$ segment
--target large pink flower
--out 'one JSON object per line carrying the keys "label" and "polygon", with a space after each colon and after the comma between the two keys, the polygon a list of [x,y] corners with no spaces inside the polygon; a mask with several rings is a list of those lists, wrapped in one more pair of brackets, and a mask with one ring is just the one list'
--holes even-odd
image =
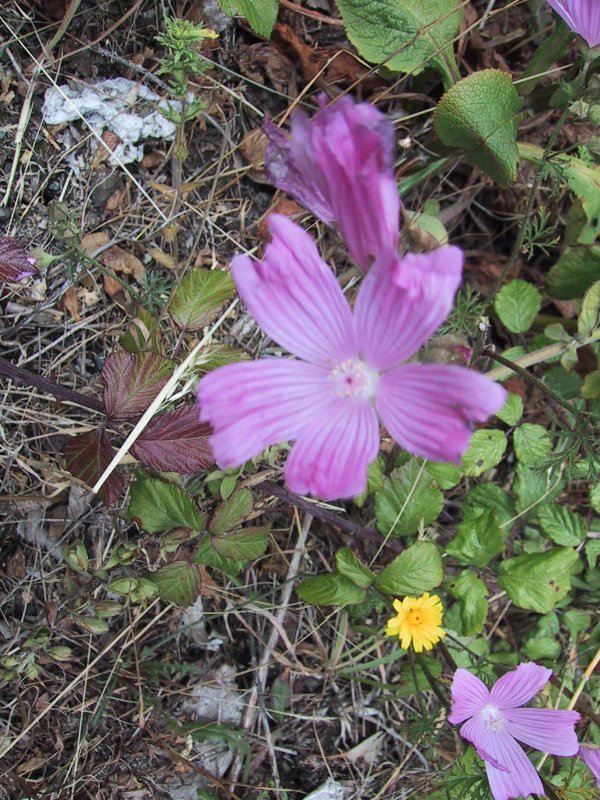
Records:
{"label": "large pink flower", "polygon": [[237,466],[269,446],[287,440],[296,441],[284,469],[288,484],[294,492],[314,494],[326,500],[355,496],[365,489],[368,464],[376,457],[380,443],[378,415],[393,438],[411,453],[435,460],[458,462],[470,439],[473,421],[482,421],[502,407],[506,390],[476,372],[455,366],[405,363],[425,342],[448,315],[461,277],[463,253],[453,245],[422,255],[407,255],[401,261],[392,253],[379,256],[361,285],[353,313],[331,269],[323,262],[310,236],[288,218],[271,214],[268,222],[273,237],[261,262],[240,255],[233,260],[232,271],[239,292],[249,311],[269,336],[301,360],[271,358],[221,367],[201,380],[198,390],[201,420],[211,422],[215,433],[210,439],[216,460],[224,468]]}
{"label": "large pink flower", "polygon": [[352,258],[365,271],[377,255],[384,250],[395,250],[398,242],[400,202],[393,171],[394,133],[392,123],[372,105],[365,103],[355,104],[349,96],[343,97],[330,106],[325,105],[326,99],[323,94],[320,99],[321,108],[311,120],[298,110],[292,115],[291,134],[289,139],[271,122],[264,127],[270,141],[265,158],[266,171],[274,185],[291,195],[328,225],[335,223],[339,228]]}
{"label": "large pink flower", "polygon": [[530,794],[543,795],[544,791],[540,776],[517,741],[548,753],[563,756],[576,755],[579,747],[574,727],[579,719],[578,712],[540,708],[520,707],[531,701],[550,679],[553,671],[531,662],[522,664],[499,679],[489,691],[482,681],[466,669],[457,669],[452,684],[452,708],[448,720],[453,724],[462,724],[459,733],[473,745],[484,760],[493,800],[513,800],[517,798],[527,798]]}
{"label": "large pink flower", "polygon": [[584,38],[591,48],[600,44],[600,0],[548,0],[550,5],[564,20],[569,27]]}

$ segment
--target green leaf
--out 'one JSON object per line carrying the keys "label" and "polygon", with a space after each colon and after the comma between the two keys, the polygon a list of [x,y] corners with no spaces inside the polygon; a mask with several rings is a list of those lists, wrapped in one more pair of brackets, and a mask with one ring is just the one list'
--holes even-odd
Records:
{"label": "green leaf", "polygon": [[224,13],[230,16],[239,15],[245,16],[253,30],[265,39],[269,39],[277,17],[279,8],[279,0],[219,0],[222,9]]}
{"label": "green leaf", "polygon": [[499,583],[517,607],[543,613],[549,612],[564,598],[571,588],[571,569],[579,559],[577,553],[568,548],[554,548],[547,552],[519,556],[502,561],[499,568]]}
{"label": "green leaf", "polygon": [[416,542],[394,559],[376,578],[375,584],[378,589],[386,594],[398,597],[406,595],[418,596],[439,586],[443,578],[443,564],[438,547],[430,542]]}
{"label": "green leaf", "polygon": [[547,291],[553,298],[565,300],[579,297],[592,285],[600,279],[600,246],[580,247],[567,248],[558,261],[548,272],[547,285]]}
{"label": "green leaf", "polygon": [[226,365],[248,360],[250,359],[249,354],[242,350],[223,344],[212,344],[205,348],[195,361],[195,367],[203,372],[209,372]]}
{"label": "green leaf", "polygon": [[186,561],[174,561],[162,567],[154,573],[146,575],[148,579],[157,586],[159,597],[180,607],[187,607],[194,603],[201,591],[202,581],[198,568],[193,564]]}
{"label": "green leaf", "polygon": [[411,459],[408,463],[394,470],[386,480],[383,491],[377,493],[375,500],[375,508],[378,529],[385,535],[391,534],[397,536],[408,535],[416,532],[421,524],[428,525],[436,519],[443,507],[443,495],[426,469],[422,469],[417,460]]}
{"label": "green leaf", "polygon": [[587,399],[597,399],[600,395],[600,370],[596,370],[586,375],[580,390],[581,396]]}
{"label": "green leaf", "polygon": [[590,490],[589,494],[589,498],[590,504],[593,509],[596,513],[600,513],[600,483],[596,483]]}
{"label": "green leaf", "polygon": [[363,58],[373,63],[385,63],[387,69],[416,75],[428,66],[435,66],[448,76],[450,64],[457,72],[453,46],[454,39],[459,34],[463,15],[460,0],[420,0],[419,4],[411,0],[338,0],[337,4],[341,13],[348,37]]}
{"label": "green leaf", "polygon": [[560,655],[561,651],[561,647],[560,642],[550,636],[542,636],[536,634],[528,639],[523,648],[523,653],[528,660],[536,661],[545,660],[556,661]]}
{"label": "green leaf", "polygon": [[456,535],[447,545],[446,552],[462,564],[483,567],[487,565],[492,558],[501,553],[504,548],[504,542],[507,534],[500,526],[494,509],[490,509],[475,518],[468,517],[461,522]]}
{"label": "green leaf", "polygon": [[221,535],[212,537],[212,543],[215,549],[220,555],[232,560],[253,560],[263,555],[268,546],[270,527],[249,527]]}
{"label": "green leaf", "polygon": [[206,521],[204,515],[198,511],[192,499],[184,490],[167,482],[141,474],[131,487],[129,510],[129,518],[138,520],[144,530],[151,533],[162,532],[180,526],[196,531],[203,530]]}
{"label": "green leaf", "polygon": [[374,576],[370,569],[360,562],[360,561],[349,547],[344,547],[336,552],[335,558],[338,571],[353,582],[358,587],[365,589],[373,582]]}
{"label": "green leaf", "polygon": [[585,543],[585,553],[587,562],[590,569],[594,569],[596,565],[597,560],[600,555],[600,540],[591,540]]}
{"label": "green leaf", "polygon": [[497,417],[506,424],[510,426],[514,426],[522,416],[523,412],[523,402],[521,398],[517,393],[509,392],[504,406],[496,414]]}
{"label": "green leaf", "polygon": [[505,491],[495,484],[491,483],[483,483],[475,486],[469,491],[464,499],[462,508],[463,514],[463,520],[469,518],[473,519],[482,515],[487,509],[493,509],[501,526],[506,525],[515,515],[515,508],[512,500],[509,495]]}
{"label": "green leaf", "polygon": [[200,329],[207,325],[215,319],[224,303],[235,295],[235,286],[228,272],[196,268],[189,271],[181,280],[168,307],[168,313],[178,326],[186,330],[195,331]]}
{"label": "green leaf", "polygon": [[571,640],[575,641],[579,634],[586,633],[591,628],[593,616],[590,612],[577,609],[570,609],[563,614],[563,622],[569,633]]}
{"label": "green leaf", "polygon": [[312,605],[326,605],[341,606],[357,604],[363,602],[366,598],[367,594],[366,590],[359,587],[344,575],[335,572],[328,575],[316,576],[305,579],[297,586],[296,593],[300,599]]}
{"label": "green leaf", "polygon": [[585,539],[588,529],[582,516],[563,505],[554,504],[539,506],[537,513],[537,519],[544,533],[548,536],[557,544],[563,546],[577,546]]}
{"label": "green leaf", "polygon": [[472,477],[477,477],[499,463],[506,449],[507,444],[505,432],[494,429],[481,429],[474,432],[471,438],[468,449],[463,456],[461,465],[465,475]]}
{"label": "green leaf", "polygon": [[542,503],[549,503],[558,496],[562,490],[563,481],[555,475],[551,477],[546,473],[540,473],[520,461],[515,468],[515,479],[513,485],[516,501],[516,510],[520,513],[527,511],[529,516],[536,516],[538,505]]}
{"label": "green leaf", "polygon": [[230,576],[236,576],[244,567],[246,562],[242,560],[232,559],[222,555],[215,549],[210,536],[204,536],[200,541],[194,557],[194,562],[208,565],[217,569]]}
{"label": "green leaf", "polygon": [[440,463],[428,462],[426,467],[428,471],[433,477],[440,489],[445,490],[452,488],[458,484],[462,477],[462,471],[459,466],[449,463]]}
{"label": "green leaf", "polygon": [[580,337],[588,337],[597,325],[600,306],[600,281],[596,281],[587,291],[584,297],[578,320],[578,331]]}
{"label": "green leaf", "polygon": [[480,633],[486,620],[488,605],[487,599],[488,591],[484,582],[471,571],[464,571],[454,580],[446,583],[445,587],[450,594],[459,600],[460,606],[460,615],[462,626],[461,634],[467,636],[475,635]]}
{"label": "green leaf", "polygon": [[446,145],[464,150],[468,161],[491,177],[501,188],[506,188],[516,181],[519,157],[516,141],[516,135],[519,116],[520,101],[510,75],[499,70],[487,69],[477,71],[456,83],[444,94],[434,113],[434,126],[439,137]]}
{"label": "green leaf", "polygon": [[254,499],[251,491],[245,487],[232,493],[222,505],[215,511],[213,516],[209,523],[209,528],[210,532],[216,535],[220,535],[238,526],[249,517],[253,510],[254,506]]}
{"label": "green leaf", "polygon": [[545,461],[552,448],[552,442],[545,427],[537,424],[523,423],[514,432],[514,448],[517,459],[523,463],[537,466]]}
{"label": "green leaf", "polygon": [[500,319],[507,329],[515,333],[521,333],[528,330],[541,307],[541,294],[534,285],[523,280],[516,279],[502,287],[494,301],[494,307]]}

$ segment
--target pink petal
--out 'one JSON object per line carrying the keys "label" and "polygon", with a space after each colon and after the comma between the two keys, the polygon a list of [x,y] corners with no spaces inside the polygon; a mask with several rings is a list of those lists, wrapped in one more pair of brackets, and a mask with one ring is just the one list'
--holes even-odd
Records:
{"label": "pink petal", "polygon": [[391,437],[410,453],[437,461],[458,463],[468,446],[474,422],[482,422],[501,408],[505,402],[506,392],[502,387],[476,372],[458,366],[426,364],[406,364],[381,374],[377,387],[376,408]]}
{"label": "pink petal", "polygon": [[459,724],[468,718],[476,715],[490,702],[488,689],[480,679],[466,669],[458,668],[454,675],[451,689],[452,703],[451,712],[448,719],[451,724]]}
{"label": "pink petal", "polygon": [[400,260],[393,251],[381,254],[364,280],[357,298],[354,312],[357,330],[360,337],[362,355],[369,364],[378,369],[388,369],[401,363],[411,357],[439,327],[451,310],[455,294],[461,280],[463,255],[459,247],[447,246],[425,254],[409,254]]}
{"label": "pink petal", "polygon": [[275,185],[288,192],[328,224],[335,220],[348,247],[351,257],[365,270],[373,257],[386,248],[394,250],[398,242],[400,202],[393,171],[394,132],[391,122],[373,106],[365,103],[355,104],[347,95],[326,108],[326,98],[322,95],[320,111],[310,121],[300,111],[293,114],[291,138],[287,141],[280,132],[275,133],[270,125],[265,129],[270,141],[265,160],[267,171]]}
{"label": "pink petal", "polygon": [[564,20],[573,31],[579,34],[586,40],[590,47],[594,47],[600,44],[600,3],[596,0],[548,0],[549,4]]}
{"label": "pink petal", "polygon": [[578,741],[574,728],[580,717],[577,712],[539,708],[513,708],[502,711],[502,716],[505,721],[504,729],[516,739],[530,746],[553,755],[566,756],[572,756],[578,753]]}
{"label": "pink petal", "polygon": [[532,794],[544,795],[544,790],[539,775],[523,750],[511,735],[504,730],[494,731],[486,729],[483,719],[479,716],[466,721],[460,730],[461,735],[473,744],[479,754],[484,760],[493,800],[514,800],[518,798],[527,798]]}
{"label": "pink petal", "polygon": [[245,362],[225,366],[206,375],[198,384],[198,398],[200,405],[200,419],[211,423],[215,434],[209,439],[216,461],[223,468],[237,466],[269,446],[298,437],[314,419],[336,400],[327,382],[327,372],[321,368],[299,361],[284,359],[260,359],[253,362]]}
{"label": "pink petal", "polygon": [[500,709],[516,708],[529,702],[547,684],[551,677],[552,671],[533,662],[521,663],[516,669],[503,675],[494,685],[491,690],[491,702]]}
{"label": "pink petal", "polygon": [[578,752],[579,756],[590,770],[597,782],[599,789],[600,787],[600,747],[592,745],[581,745]]}
{"label": "pink petal", "polygon": [[290,490],[300,494],[312,494],[324,500],[348,498],[358,495],[366,488],[368,464],[376,457],[379,447],[379,428],[375,412],[371,403],[366,399],[339,399],[323,413],[311,421],[298,437],[286,465],[285,474]]}
{"label": "pink petal", "polygon": [[333,272],[322,260],[312,239],[303,229],[284,216],[271,214],[267,222],[274,238],[267,247],[262,261],[256,261],[242,255],[232,260],[232,273],[241,296],[250,312],[266,333],[282,346],[311,363],[332,367],[357,355],[356,339],[351,311]]}

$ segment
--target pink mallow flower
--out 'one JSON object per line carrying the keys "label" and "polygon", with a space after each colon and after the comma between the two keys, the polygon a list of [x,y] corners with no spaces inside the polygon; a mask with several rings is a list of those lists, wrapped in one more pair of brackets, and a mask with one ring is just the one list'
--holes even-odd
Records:
{"label": "pink mallow flower", "polygon": [[600,747],[593,745],[584,744],[579,747],[578,755],[592,773],[597,783],[599,790],[600,788]]}
{"label": "pink mallow flower", "polygon": [[532,699],[550,679],[552,671],[534,663],[521,663],[517,668],[501,677],[489,691],[481,680],[466,669],[458,669],[454,676],[451,692],[453,701],[449,721],[454,724],[463,723],[459,733],[473,745],[484,762],[494,800],[510,800],[516,798],[527,798],[530,794],[545,795],[539,775],[518,741],[552,755],[573,756],[578,752],[578,743],[574,728],[579,719],[578,712],[541,708],[521,707]]}
{"label": "pink mallow flower", "polygon": [[549,5],[562,17],[571,30],[583,37],[591,48],[600,44],[600,0],[548,0]]}
{"label": "pink mallow flower", "polygon": [[447,246],[426,254],[407,255],[400,261],[395,254],[381,255],[363,281],[352,311],[331,269],[323,262],[311,237],[291,220],[273,213],[268,222],[273,237],[261,262],[240,255],[232,260],[232,273],[240,295],[261,328],[278,343],[300,359],[268,358],[225,366],[205,376],[199,383],[200,420],[210,422],[215,432],[210,440],[217,463],[224,468],[238,466],[267,447],[286,440],[296,440],[284,469],[289,488],[298,493],[311,493],[327,500],[356,496],[366,488],[367,465],[376,457],[380,441],[378,415],[393,438],[411,453],[435,460],[458,462],[469,443],[473,422],[484,420],[503,406],[506,390],[476,372],[452,365],[406,363],[448,315],[461,277],[463,255],[458,247]]}
{"label": "pink mallow flower", "polygon": [[374,257],[384,250],[394,251],[398,245],[400,201],[393,170],[394,146],[394,131],[391,122],[373,106],[367,103],[355,104],[349,96],[343,97],[330,106],[325,106],[326,98],[323,94],[320,98],[320,109],[311,120],[298,110],[292,115],[290,139],[274,123],[268,122],[263,126],[269,140],[265,158],[265,167],[270,180],[278,188],[288,193],[328,225],[337,224],[351,257],[364,270],[368,269]]}

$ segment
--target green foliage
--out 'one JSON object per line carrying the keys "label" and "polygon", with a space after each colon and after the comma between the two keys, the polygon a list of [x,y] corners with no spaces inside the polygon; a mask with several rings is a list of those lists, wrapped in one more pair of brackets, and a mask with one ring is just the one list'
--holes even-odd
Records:
{"label": "green foliage", "polygon": [[211,542],[215,549],[221,556],[233,560],[253,560],[264,554],[268,546],[270,531],[270,527],[249,527],[212,537]]}
{"label": "green foliage", "polygon": [[439,550],[435,544],[428,542],[416,542],[394,559],[376,578],[375,585],[378,589],[386,594],[398,597],[406,595],[418,596],[439,586],[443,579],[443,564]]}
{"label": "green foliage", "polygon": [[456,296],[454,306],[447,321],[440,328],[440,334],[451,333],[468,337],[472,336],[483,316],[487,305],[486,301],[482,299],[481,295],[472,288],[470,284],[467,284],[464,289],[461,289]]}
{"label": "green foliage", "polygon": [[458,73],[452,44],[459,33],[463,14],[459,0],[422,0],[417,4],[409,0],[338,0],[337,4],[341,12],[348,37],[363,57],[373,63],[384,64],[389,70],[417,74],[428,66],[434,66],[446,76],[451,72]]}
{"label": "green foliage", "polygon": [[516,606],[542,613],[546,613],[552,610],[560,600],[564,598],[571,588],[571,571],[578,559],[577,553],[567,548],[554,548],[546,552],[514,557],[503,561],[499,568],[499,583]]}
{"label": "green foliage", "polygon": [[521,398],[518,394],[509,391],[505,404],[496,415],[501,421],[510,426],[514,426],[522,416],[523,412],[523,402]]}
{"label": "green foliage", "polygon": [[458,599],[460,608],[460,618],[462,626],[461,634],[468,636],[478,634],[482,630],[487,614],[488,604],[487,600],[488,591],[484,582],[473,571],[465,570],[455,579],[446,583],[445,588],[452,596]]}
{"label": "green foliage", "polygon": [[545,534],[556,544],[569,547],[578,545],[585,539],[588,530],[585,521],[582,516],[563,505],[553,504],[551,505],[542,505],[537,512],[538,521]]}
{"label": "green foliage", "polygon": [[516,456],[522,463],[537,466],[544,463],[552,448],[552,442],[547,429],[540,425],[528,423],[524,423],[514,430],[514,446]]}
{"label": "green foliage", "polygon": [[374,576],[370,569],[363,565],[350,548],[344,547],[336,552],[336,565],[339,573],[351,580],[355,585],[361,588],[368,588],[373,581]]}
{"label": "green foliage", "polygon": [[590,286],[600,279],[600,246],[579,246],[567,248],[557,262],[550,270],[548,274],[547,290],[552,297],[563,300],[580,297]]}
{"label": "green foliage", "polygon": [[509,74],[493,69],[476,71],[452,86],[441,99],[434,113],[435,130],[444,144],[464,151],[469,162],[483,171],[505,189],[516,181],[519,156],[516,141],[520,102]]}
{"label": "green foliage", "polygon": [[171,88],[174,94],[182,98],[186,96],[188,89],[188,77],[199,74],[207,69],[206,59],[202,58],[196,48],[202,45],[205,39],[212,39],[217,38],[217,34],[212,30],[184,19],[165,18],[165,32],[156,36],[156,41],[165,48],[166,52],[161,66],[158,73],[171,75]]}
{"label": "green foliage", "polygon": [[503,431],[492,429],[479,429],[472,436],[467,450],[463,456],[461,465],[465,475],[473,477],[477,477],[498,464],[504,454],[507,445],[506,436]]}
{"label": "green foliage", "polygon": [[326,575],[322,575],[306,578],[296,587],[296,592],[299,598],[312,605],[330,605],[342,607],[348,605],[362,603],[367,598],[366,590],[357,585],[347,577],[337,572]]}
{"label": "green foliage", "polygon": [[507,329],[515,333],[521,333],[527,331],[530,327],[541,306],[541,294],[533,285],[520,279],[516,279],[502,287],[495,299],[494,304],[495,309],[500,319]]}
{"label": "green foliage", "polygon": [[584,338],[590,335],[598,323],[598,318],[600,307],[600,281],[596,281],[586,292],[582,304],[578,319],[578,333],[580,337]]}
{"label": "green foliage", "polygon": [[506,532],[499,525],[495,510],[489,508],[476,518],[468,517],[461,522],[456,535],[447,546],[446,551],[464,566],[473,565],[479,567],[484,567],[497,555],[503,551]]}
{"label": "green foliage", "polygon": [[457,485],[460,481],[462,477],[462,470],[457,465],[449,463],[442,463],[428,462],[426,467],[429,473],[432,475],[440,489],[445,490],[449,489]]}
{"label": "green foliage", "polygon": [[523,251],[528,259],[532,259],[538,249],[542,253],[547,256],[552,248],[558,244],[560,237],[556,235],[556,226],[552,223],[550,214],[544,206],[541,206],[533,216],[527,221],[524,231]]}
{"label": "green foliage", "polygon": [[384,484],[384,489],[376,494],[375,508],[378,529],[385,535],[402,536],[415,533],[421,524],[429,525],[436,519],[443,507],[443,495],[430,473],[420,465],[415,459],[411,459],[407,464],[394,470]]}
{"label": "green foliage", "polygon": [[130,494],[129,513],[130,518],[137,520],[144,530],[151,533],[166,531],[181,526],[196,531],[202,530],[205,526],[205,516],[199,512],[190,496],[182,489],[168,482],[153,478],[144,474],[140,474],[132,485]]}
{"label": "green foliage", "polygon": [[515,506],[510,496],[500,487],[492,483],[485,483],[474,486],[467,494],[462,504],[463,519],[474,518],[482,515],[488,510],[494,511],[500,524],[504,526],[515,516]]}
{"label": "green foliage", "polygon": [[266,39],[270,38],[273,27],[276,21],[279,8],[279,0],[219,0],[222,10],[230,16],[239,15],[245,16],[250,25],[256,33]]}
{"label": "green foliage", "polygon": [[228,272],[197,268],[191,270],[182,278],[177,287],[168,308],[168,313],[178,326],[188,331],[197,331],[213,321],[218,315],[219,311],[225,302],[233,297],[235,293],[235,286]]}
{"label": "green foliage", "polygon": [[252,514],[254,507],[254,499],[251,491],[245,487],[232,493],[215,511],[208,526],[212,534],[219,535],[231,530],[242,523]]}

